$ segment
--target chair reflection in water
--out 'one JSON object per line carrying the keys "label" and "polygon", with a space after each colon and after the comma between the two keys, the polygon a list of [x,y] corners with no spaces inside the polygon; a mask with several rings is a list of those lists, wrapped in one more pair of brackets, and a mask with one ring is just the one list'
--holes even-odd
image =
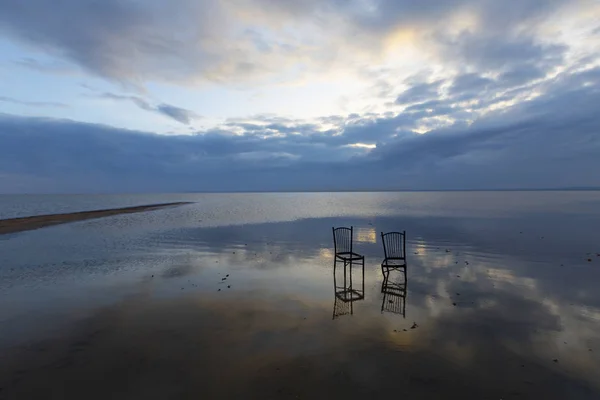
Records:
{"label": "chair reflection in water", "polygon": [[[404,230],[403,232],[395,232],[381,233],[381,235],[384,251],[384,259],[381,265],[383,277],[381,292],[383,293],[381,312],[390,312],[400,314],[405,317],[407,286],[407,269],[405,245],[406,234]],[[396,270],[401,276],[398,278],[391,279],[391,273]]]}
{"label": "chair reflection in water", "polygon": [[[353,314],[353,303],[356,301],[364,300],[364,256],[353,251],[353,227],[348,228],[343,227],[339,228],[333,228],[334,248],[334,292],[335,296],[334,301],[333,319],[342,315]],[[360,273],[360,278],[355,280],[353,268],[355,263]],[[343,271],[338,271],[337,266],[338,262],[343,262]]]}
{"label": "chair reflection in water", "polygon": [[407,278],[405,267],[402,271],[402,277],[398,279],[390,279],[390,274],[384,275],[384,279],[382,283],[381,291],[383,295],[381,308],[381,312],[389,312],[401,315],[406,318],[406,314]]}

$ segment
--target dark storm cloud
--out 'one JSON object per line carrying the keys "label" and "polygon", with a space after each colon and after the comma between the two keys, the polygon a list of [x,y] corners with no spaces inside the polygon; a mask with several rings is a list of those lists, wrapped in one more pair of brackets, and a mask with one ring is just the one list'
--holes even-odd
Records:
{"label": "dark storm cloud", "polygon": [[[544,91],[541,96],[506,109],[490,112],[470,123],[458,121],[446,128],[439,128],[422,135],[410,131],[418,121],[411,112],[399,114],[391,118],[356,118],[336,129],[320,131],[312,124],[296,124],[292,122],[240,124],[189,136],[164,136],[69,121],[4,116],[0,118],[0,175],[58,182],[55,190],[71,190],[82,187],[92,190],[215,190],[423,189],[581,186],[599,185],[600,121],[596,108],[600,101],[600,68],[559,76],[536,88]],[[377,143],[377,148],[368,154],[348,146],[354,143]],[[229,129],[249,129],[247,136],[233,134]],[[21,189],[7,186],[12,180],[6,179],[1,186],[5,191]],[[446,106],[433,102],[429,107]],[[261,128],[271,134],[261,135]]]}
{"label": "dark storm cloud", "polygon": [[399,139],[373,152],[371,156],[384,162],[388,168],[395,166],[402,170],[428,168],[434,170],[437,165],[439,173],[435,178],[441,181],[452,176],[470,185],[486,185],[507,186],[511,180],[525,186],[540,186],[556,184],[567,186],[583,185],[586,181],[598,186],[600,180],[595,170],[599,167],[600,141],[600,119],[593,110],[600,99],[600,68],[573,75],[560,76],[546,86],[546,94],[505,111],[492,113],[468,126],[459,124],[423,135],[413,135]]}
{"label": "dark storm cloud", "polygon": [[192,111],[171,105],[163,103],[153,107],[149,102],[137,96],[129,95],[122,95],[111,93],[104,93],[96,96],[97,97],[120,101],[130,101],[140,108],[146,111],[155,112],[184,124],[190,124],[191,120],[199,118],[197,114]]}

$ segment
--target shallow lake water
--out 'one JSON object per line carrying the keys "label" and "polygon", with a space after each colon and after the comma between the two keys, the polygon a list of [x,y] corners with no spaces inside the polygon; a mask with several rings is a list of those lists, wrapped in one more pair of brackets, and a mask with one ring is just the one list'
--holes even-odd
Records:
{"label": "shallow lake water", "polygon": [[[165,201],[196,201],[188,205],[137,214],[122,215],[0,236],[0,398],[122,399],[143,398],[350,398],[379,397],[508,399],[513,398],[600,399],[600,192],[431,192],[427,193],[332,193],[162,195]],[[362,295],[352,302],[335,295],[344,279],[344,265],[333,266],[332,226],[354,226],[354,251],[365,255],[365,269],[358,265],[346,269],[346,277]],[[393,272],[385,282],[380,265],[383,255],[380,232],[407,231],[406,286],[402,274]],[[141,197],[138,204],[157,202]]]}

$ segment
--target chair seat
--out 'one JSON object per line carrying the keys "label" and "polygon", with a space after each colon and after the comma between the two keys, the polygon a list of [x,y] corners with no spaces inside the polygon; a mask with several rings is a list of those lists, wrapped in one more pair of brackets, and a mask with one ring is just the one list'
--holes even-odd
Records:
{"label": "chair seat", "polygon": [[352,260],[360,260],[364,259],[364,256],[353,252],[345,252],[341,253],[337,253],[335,256],[336,258],[347,261]]}
{"label": "chair seat", "polygon": [[382,266],[393,268],[398,267],[405,267],[406,265],[406,259],[401,257],[387,257],[389,258],[385,258],[382,262]]}
{"label": "chair seat", "polygon": [[360,291],[353,289],[345,289],[347,290],[336,291],[335,296],[340,300],[344,302],[348,302],[360,300],[364,299],[364,291]]}

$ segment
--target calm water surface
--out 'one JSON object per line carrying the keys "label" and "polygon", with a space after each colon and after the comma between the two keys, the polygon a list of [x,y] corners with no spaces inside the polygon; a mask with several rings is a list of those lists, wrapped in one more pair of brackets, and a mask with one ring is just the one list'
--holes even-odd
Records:
{"label": "calm water surface", "polygon": [[[189,205],[145,213],[124,215],[0,236],[0,398],[146,399],[183,398],[351,398],[378,397],[511,399],[600,399],[600,192],[459,192],[445,193],[225,194],[137,196],[110,201],[120,206],[172,201],[196,201]],[[366,255],[366,269],[352,268],[354,287],[364,288],[364,299],[345,303],[335,297],[331,226],[355,227],[355,250]],[[380,231],[407,230],[407,289],[390,287],[404,281],[398,273],[382,288]],[[20,211],[81,207],[81,198],[62,197],[55,205],[22,206]],[[86,202],[95,208],[109,208],[106,198],[88,196]],[[343,282],[343,268],[336,268],[335,283]],[[1,215],[14,215],[18,205],[12,204]]]}

